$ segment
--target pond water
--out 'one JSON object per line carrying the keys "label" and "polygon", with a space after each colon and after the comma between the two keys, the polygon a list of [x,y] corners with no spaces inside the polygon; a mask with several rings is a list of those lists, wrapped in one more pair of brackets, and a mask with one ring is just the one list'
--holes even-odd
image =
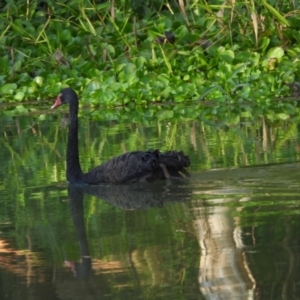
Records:
{"label": "pond water", "polygon": [[300,146],[299,117],[270,126],[261,118],[254,122],[226,125],[198,119],[167,120],[158,118],[142,123],[98,120],[82,112],[80,127],[80,151],[82,166],[86,170],[115,155],[139,149],[181,149],[191,157],[190,179],[116,186],[102,185],[85,189],[68,186],[65,180],[65,153],[67,138],[67,129],[63,111],[48,112],[41,109],[38,114],[18,116],[3,112],[0,117],[1,131],[0,168],[0,299],[73,299],[300,299],[300,194],[299,167]]}

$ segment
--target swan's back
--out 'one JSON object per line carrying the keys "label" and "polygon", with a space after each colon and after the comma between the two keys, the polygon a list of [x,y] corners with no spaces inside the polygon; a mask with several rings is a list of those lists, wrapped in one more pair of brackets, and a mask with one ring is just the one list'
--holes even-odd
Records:
{"label": "swan's back", "polygon": [[122,183],[137,182],[150,181],[169,178],[178,178],[182,177],[181,172],[186,176],[190,174],[184,169],[190,165],[189,156],[185,156],[183,152],[171,151],[163,153],[157,150],[154,151],[140,151],[130,152],[113,158],[83,175],[83,183],[93,184],[106,183],[120,184]]}

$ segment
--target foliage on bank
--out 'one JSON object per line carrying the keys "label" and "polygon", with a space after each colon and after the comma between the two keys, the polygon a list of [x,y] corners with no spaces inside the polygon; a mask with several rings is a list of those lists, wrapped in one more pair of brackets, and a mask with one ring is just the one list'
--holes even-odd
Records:
{"label": "foliage on bank", "polygon": [[[273,107],[272,98],[290,94],[287,84],[295,82],[300,76],[299,65],[300,49],[298,45],[300,24],[297,8],[287,1],[280,2],[272,1],[228,2],[214,1],[209,4],[201,0],[185,1],[129,1],[125,0],[113,1],[32,1],[9,1],[0,8],[0,64],[1,68],[0,81],[0,101],[25,101],[29,99],[45,99],[56,95],[62,87],[71,86],[75,88],[86,102],[105,106],[128,105],[145,105],[155,102],[215,101],[215,108],[223,106],[241,106],[246,116],[253,107],[259,107],[263,112]],[[291,107],[276,102],[275,110],[291,110]]]}

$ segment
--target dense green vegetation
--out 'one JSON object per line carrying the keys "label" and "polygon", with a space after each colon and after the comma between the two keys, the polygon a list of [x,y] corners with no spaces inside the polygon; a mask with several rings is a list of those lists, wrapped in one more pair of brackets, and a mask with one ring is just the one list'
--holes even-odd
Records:
{"label": "dense green vegetation", "polygon": [[212,1],[208,3],[202,0],[185,1],[139,1],[135,0],[103,1],[88,0],[76,1],[28,1],[22,0],[1,2],[0,11],[0,64],[1,68],[0,81],[0,101],[24,101],[30,99],[42,99],[55,96],[63,86],[71,86],[79,91],[84,101],[105,106],[147,104],[154,102],[214,101],[214,107],[207,110],[213,114],[220,114],[225,106],[230,109],[239,107],[239,112],[249,117],[254,106],[262,113],[271,110],[289,115],[293,108],[280,102],[272,103],[273,98],[290,94],[287,84],[296,81],[299,77],[299,62],[300,52],[299,41],[300,17],[293,1],[264,1],[234,2]]}

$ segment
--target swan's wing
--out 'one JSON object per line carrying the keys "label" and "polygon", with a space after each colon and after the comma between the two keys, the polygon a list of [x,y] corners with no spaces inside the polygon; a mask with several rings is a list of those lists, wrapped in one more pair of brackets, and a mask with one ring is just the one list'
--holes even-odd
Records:
{"label": "swan's wing", "polygon": [[154,151],[143,151],[129,152],[119,156],[115,157],[90,171],[84,175],[84,181],[91,184],[104,183],[112,183],[116,184],[140,181],[150,181],[160,179],[175,177],[181,177],[180,172],[184,173],[187,177],[189,175],[185,169],[190,163],[189,158],[182,152],[171,151],[164,153],[156,150]]}

